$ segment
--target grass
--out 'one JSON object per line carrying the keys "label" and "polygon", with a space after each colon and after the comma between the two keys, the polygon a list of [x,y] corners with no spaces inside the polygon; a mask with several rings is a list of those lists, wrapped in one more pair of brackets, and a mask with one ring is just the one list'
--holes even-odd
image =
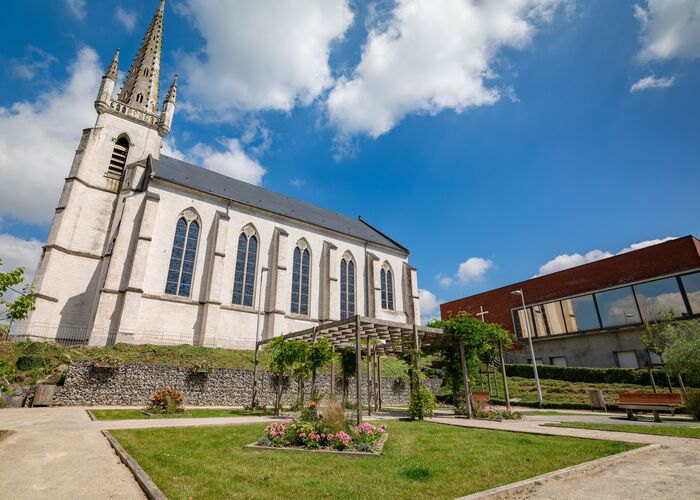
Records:
{"label": "grass", "polygon": [[259,411],[253,413],[248,410],[240,409],[223,409],[201,408],[193,408],[174,415],[146,415],[141,410],[131,409],[125,409],[91,410],[97,420],[126,420],[143,419],[166,418],[196,418],[219,417],[247,416],[252,415],[264,415],[272,413],[263,413]]}
{"label": "grass", "polygon": [[554,411],[553,411],[541,410],[543,411],[520,411],[519,413],[525,416],[558,416],[562,415],[569,416],[577,416],[586,415],[586,414],[579,412]]}
{"label": "grass", "polygon": [[661,426],[647,425],[619,424],[606,424],[579,422],[563,422],[561,423],[549,423],[544,425],[555,427],[565,427],[597,430],[659,435],[692,438],[700,439],[700,427]]}
{"label": "grass", "polygon": [[148,474],[169,499],[199,498],[290,498],[313,497],[336,498],[453,498],[542,474],[554,470],[639,447],[632,443],[522,434],[447,426],[425,422],[396,422],[388,424],[389,439],[380,458],[361,458],[286,451],[261,451],[241,448],[263,435],[264,424],[187,428],[120,430],[111,432]]}

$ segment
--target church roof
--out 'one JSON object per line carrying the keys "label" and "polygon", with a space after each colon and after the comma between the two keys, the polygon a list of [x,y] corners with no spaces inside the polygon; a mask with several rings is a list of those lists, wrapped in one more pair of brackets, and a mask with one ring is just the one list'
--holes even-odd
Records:
{"label": "church roof", "polygon": [[406,248],[361,219],[350,217],[274,192],[168,156],[162,155],[157,159],[153,158],[151,163],[153,177],[215,195],[253,207],[305,222],[404,252],[409,252]]}

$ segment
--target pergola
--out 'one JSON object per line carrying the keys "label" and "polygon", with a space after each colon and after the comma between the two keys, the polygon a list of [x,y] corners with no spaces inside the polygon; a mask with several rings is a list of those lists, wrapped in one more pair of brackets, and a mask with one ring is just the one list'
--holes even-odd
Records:
{"label": "pergola", "polygon": [[[418,376],[421,347],[435,347],[454,344],[454,339],[439,329],[413,324],[395,322],[357,315],[346,319],[326,323],[300,331],[284,335],[284,340],[300,340],[314,344],[318,338],[325,337],[331,342],[334,351],[350,348],[355,349],[356,367],[355,385],[357,408],[357,424],[362,422],[360,378],[361,357],[363,350],[367,355],[367,391],[368,415],[372,414],[372,398],[373,400],[371,363],[373,360],[376,371],[375,380],[381,380],[381,359],[377,355],[393,353],[411,353],[413,368],[411,382],[411,391],[418,387]],[[255,400],[257,377],[257,368],[260,348],[274,339],[270,338],[256,342],[253,382],[253,404]],[[375,408],[381,409],[381,384],[378,384],[375,402]],[[331,363],[331,395],[335,389],[335,369]]]}

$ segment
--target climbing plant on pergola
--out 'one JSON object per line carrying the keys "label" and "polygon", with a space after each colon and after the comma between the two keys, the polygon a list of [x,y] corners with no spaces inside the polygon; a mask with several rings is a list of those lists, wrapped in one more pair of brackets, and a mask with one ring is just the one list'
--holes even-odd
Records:
{"label": "climbing plant on pergola", "polygon": [[[418,386],[418,372],[420,368],[420,355],[421,347],[431,348],[455,342],[453,336],[444,334],[443,329],[413,324],[393,322],[357,315],[348,319],[326,323],[318,326],[285,335],[280,337],[260,341],[256,343],[253,382],[253,392],[252,407],[256,406],[257,372],[260,348],[272,342],[281,342],[290,340],[303,341],[314,344],[321,338],[325,338],[331,343],[333,352],[349,349],[354,349],[356,367],[355,386],[357,409],[357,424],[362,422],[362,414],[360,372],[362,351],[366,354],[368,367],[367,378],[367,393],[368,415],[372,415],[373,395],[375,402],[375,409],[381,409],[381,384],[377,384],[377,394],[372,391],[372,363],[376,369],[375,380],[381,380],[381,355],[404,353],[410,353],[413,367],[411,381],[412,393]],[[335,391],[335,369],[331,364],[331,391]]]}

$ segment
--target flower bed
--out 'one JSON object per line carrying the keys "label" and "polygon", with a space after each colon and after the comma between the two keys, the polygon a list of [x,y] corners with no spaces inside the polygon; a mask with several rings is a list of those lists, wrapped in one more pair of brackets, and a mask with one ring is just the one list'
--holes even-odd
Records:
{"label": "flower bed", "polygon": [[381,455],[383,446],[388,436],[385,426],[376,426],[372,424],[366,423],[351,427],[346,431],[327,431],[317,423],[304,421],[286,421],[279,423],[272,423],[265,428],[266,434],[255,443],[249,444],[247,448],[303,450],[354,455]]}

